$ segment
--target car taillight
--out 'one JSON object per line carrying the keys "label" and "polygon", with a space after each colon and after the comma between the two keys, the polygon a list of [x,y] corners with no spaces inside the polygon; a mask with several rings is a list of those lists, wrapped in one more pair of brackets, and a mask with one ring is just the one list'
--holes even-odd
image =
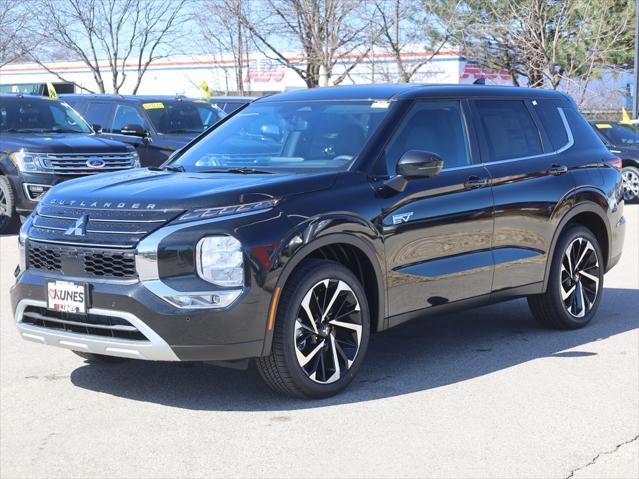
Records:
{"label": "car taillight", "polygon": [[606,163],[613,167],[620,172],[622,171],[622,159],[618,157],[612,157],[607,160]]}

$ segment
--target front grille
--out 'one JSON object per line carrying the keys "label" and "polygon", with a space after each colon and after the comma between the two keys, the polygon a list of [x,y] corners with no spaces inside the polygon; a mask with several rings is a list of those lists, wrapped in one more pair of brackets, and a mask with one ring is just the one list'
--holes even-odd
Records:
{"label": "front grille", "polygon": [[28,306],[23,313],[22,321],[23,323],[44,328],[60,330],[68,332],[98,336],[103,336],[122,339],[144,341],[149,341],[139,330],[130,323],[124,319],[110,316],[105,316],[93,314],[80,314],[63,312],[50,310],[42,307]]}
{"label": "front grille", "polygon": [[30,269],[53,272],[69,276],[82,276],[121,279],[131,279],[136,277],[134,252],[129,250],[122,250],[100,249],[47,244],[29,241],[27,248],[27,264]]}
{"label": "front grille", "polygon": [[[35,241],[50,242],[65,244],[96,246],[107,248],[134,248],[141,239],[164,225],[180,214],[182,210],[156,209],[118,209],[115,202],[112,209],[41,204],[33,214],[33,218],[29,232],[29,237]],[[82,226],[76,227],[79,219]]]}
{"label": "front grille", "polygon": [[118,154],[49,154],[40,157],[44,168],[49,172],[60,175],[85,175],[98,173],[102,171],[113,171],[129,169],[135,167],[136,159],[132,153],[122,153]]}

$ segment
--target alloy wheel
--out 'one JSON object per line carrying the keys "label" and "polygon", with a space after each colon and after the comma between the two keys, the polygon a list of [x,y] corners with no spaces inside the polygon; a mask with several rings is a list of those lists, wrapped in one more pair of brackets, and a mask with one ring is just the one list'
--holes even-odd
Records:
{"label": "alloy wheel", "polygon": [[623,183],[623,195],[625,201],[631,201],[639,197],[639,176],[634,170],[630,169],[624,169],[622,173]]}
{"label": "alloy wheel", "polygon": [[4,216],[8,216],[8,203],[7,198],[3,190],[0,187],[0,217]]}
{"label": "alloy wheel", "polygon": [[560,278],[561,297],[565,307],[569,314],[576,318],[582,318],[591,310],[596,301],[599,290],[600,278],[600,266],[596,251],[591,242],[582,237],[578,237],[569,244],[562,259]]}
{"label": "alloy wheel", "polygon": [[362,320],[359,302],[351,287],[345,281],[334,279],[324,279],[313,286],[305,295],[298,310],[294,333],[295,352],[298,363],[308,378],[317,383],[324,384],[333,383],[345,375],[352,365],[359,351],[362,337]]}

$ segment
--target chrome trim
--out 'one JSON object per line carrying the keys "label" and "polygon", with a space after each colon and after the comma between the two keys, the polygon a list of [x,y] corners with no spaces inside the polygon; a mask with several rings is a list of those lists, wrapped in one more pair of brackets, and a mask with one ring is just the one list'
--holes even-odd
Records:
{"label": "chrome trim", "polygon": [[[158,223],[165,223],[167,220],[162,219],[158,220],[129,220],[107,219],[99,219],[89,218],[89,221],[95,223]],[[74,217],[68,216],[61,216],[57,215],[45,214],[38,212],[37,216],[48,218],[56,219],[69,220],[77,220],[78,216]]]}
{"label": "chrome trim", "polygon": [[[57,240],[53,240],[34,238],[30,237],[30,240],[43,243],[64,245],[79,246],[98,248],[119,249],[133,250],[136,246],[130,246],[110,244],[105,244],[83,243],[67,241]],[[47,229],[44,227],[40,227],[34,225],[33,228]]]}
{"label": "chrome trim", "polygon": [[[160,280],[151,280],[142,283],[148,290],[174,307],[185,310],[204,309],[209,309],[224,310],[233,304],[242,295],[243,289],[216,290],[214,291],[187,291],[189,292],[175,290],[162,281]],[[228,305],[186,306],[181,306],[170,300],[169,297],[180,296],[197,296],[218,295],[223,293],[237,295]]]}
{"label": "chrome trim", "polygon": [[54,279],[63,280],[61,281],[81,282],[85,283],[89,282],[93,284],[97,283],[104,284],[133,285],[139,283],[138,278],[126,279],[95,277],[63,275],[52,271],[45,271],[33,269],[28,269],[29,274],[40,276],[49,280]]}
{"label": "chrome trim", "polygon": [[91,314],[113,316],[127,320],[146,337],[148,341],[130,340],[52,330],[23,323],[22,320],[26,306],[47,307],[46,302],[24,299],[17,304],[15,318],[16,326],[25,340],[64,348],[82,352],[128,358],[162,361],[179,361],[179,359],[168,344],[146,324],[133,314],[121,311],[91,308],[87,311]]}
{"label": "chrome trim", "polygon": [[102,329],[118,331],[133,332],[138,332],[138,329],[133,326],[121,325],[113,325],[85,323],[81,322],[56,318],[45,316],[39,313],[31,312],[25,312],[22,317],[28,317],[49,322],[65,324],[75,326],[88,327],[96,329]]}
{"label": "chrome trim", "polygon": [[[41,197],[52,188],[53,185],[41,184],[27,183],[23,183],[23,187],[25,194],[30,201],[36,202],[40,201],[40,197]],[[30,186],[40,186],[45,188],[45,191],[40,195],[36,198],[32,197],[28,187]]]}

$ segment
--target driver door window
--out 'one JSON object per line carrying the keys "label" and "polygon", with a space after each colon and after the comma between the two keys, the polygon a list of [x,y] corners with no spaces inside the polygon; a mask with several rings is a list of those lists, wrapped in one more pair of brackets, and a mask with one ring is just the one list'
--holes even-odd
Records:
{"label": "driver door window", "polygon": [[136,124],[146,128],[144,120],[135,108],[127,105],[118,105],[116,109],[110,132],[117,134],[121,134],[121,131],[124,126],[129,125]]}
{"label": "driver door window", "polygon": [[444,161],[444,169],[448,169],[470,165],[470,159],[468,137],[461,105],[459,101],[441,100],[435,101],[422,101],[415,104],[402,123],[385,149],[382,157],[376,169],[379,174],[389,176],[395,175],[398,161],[404,153],[410,150],[419,150],[437,153]]}

